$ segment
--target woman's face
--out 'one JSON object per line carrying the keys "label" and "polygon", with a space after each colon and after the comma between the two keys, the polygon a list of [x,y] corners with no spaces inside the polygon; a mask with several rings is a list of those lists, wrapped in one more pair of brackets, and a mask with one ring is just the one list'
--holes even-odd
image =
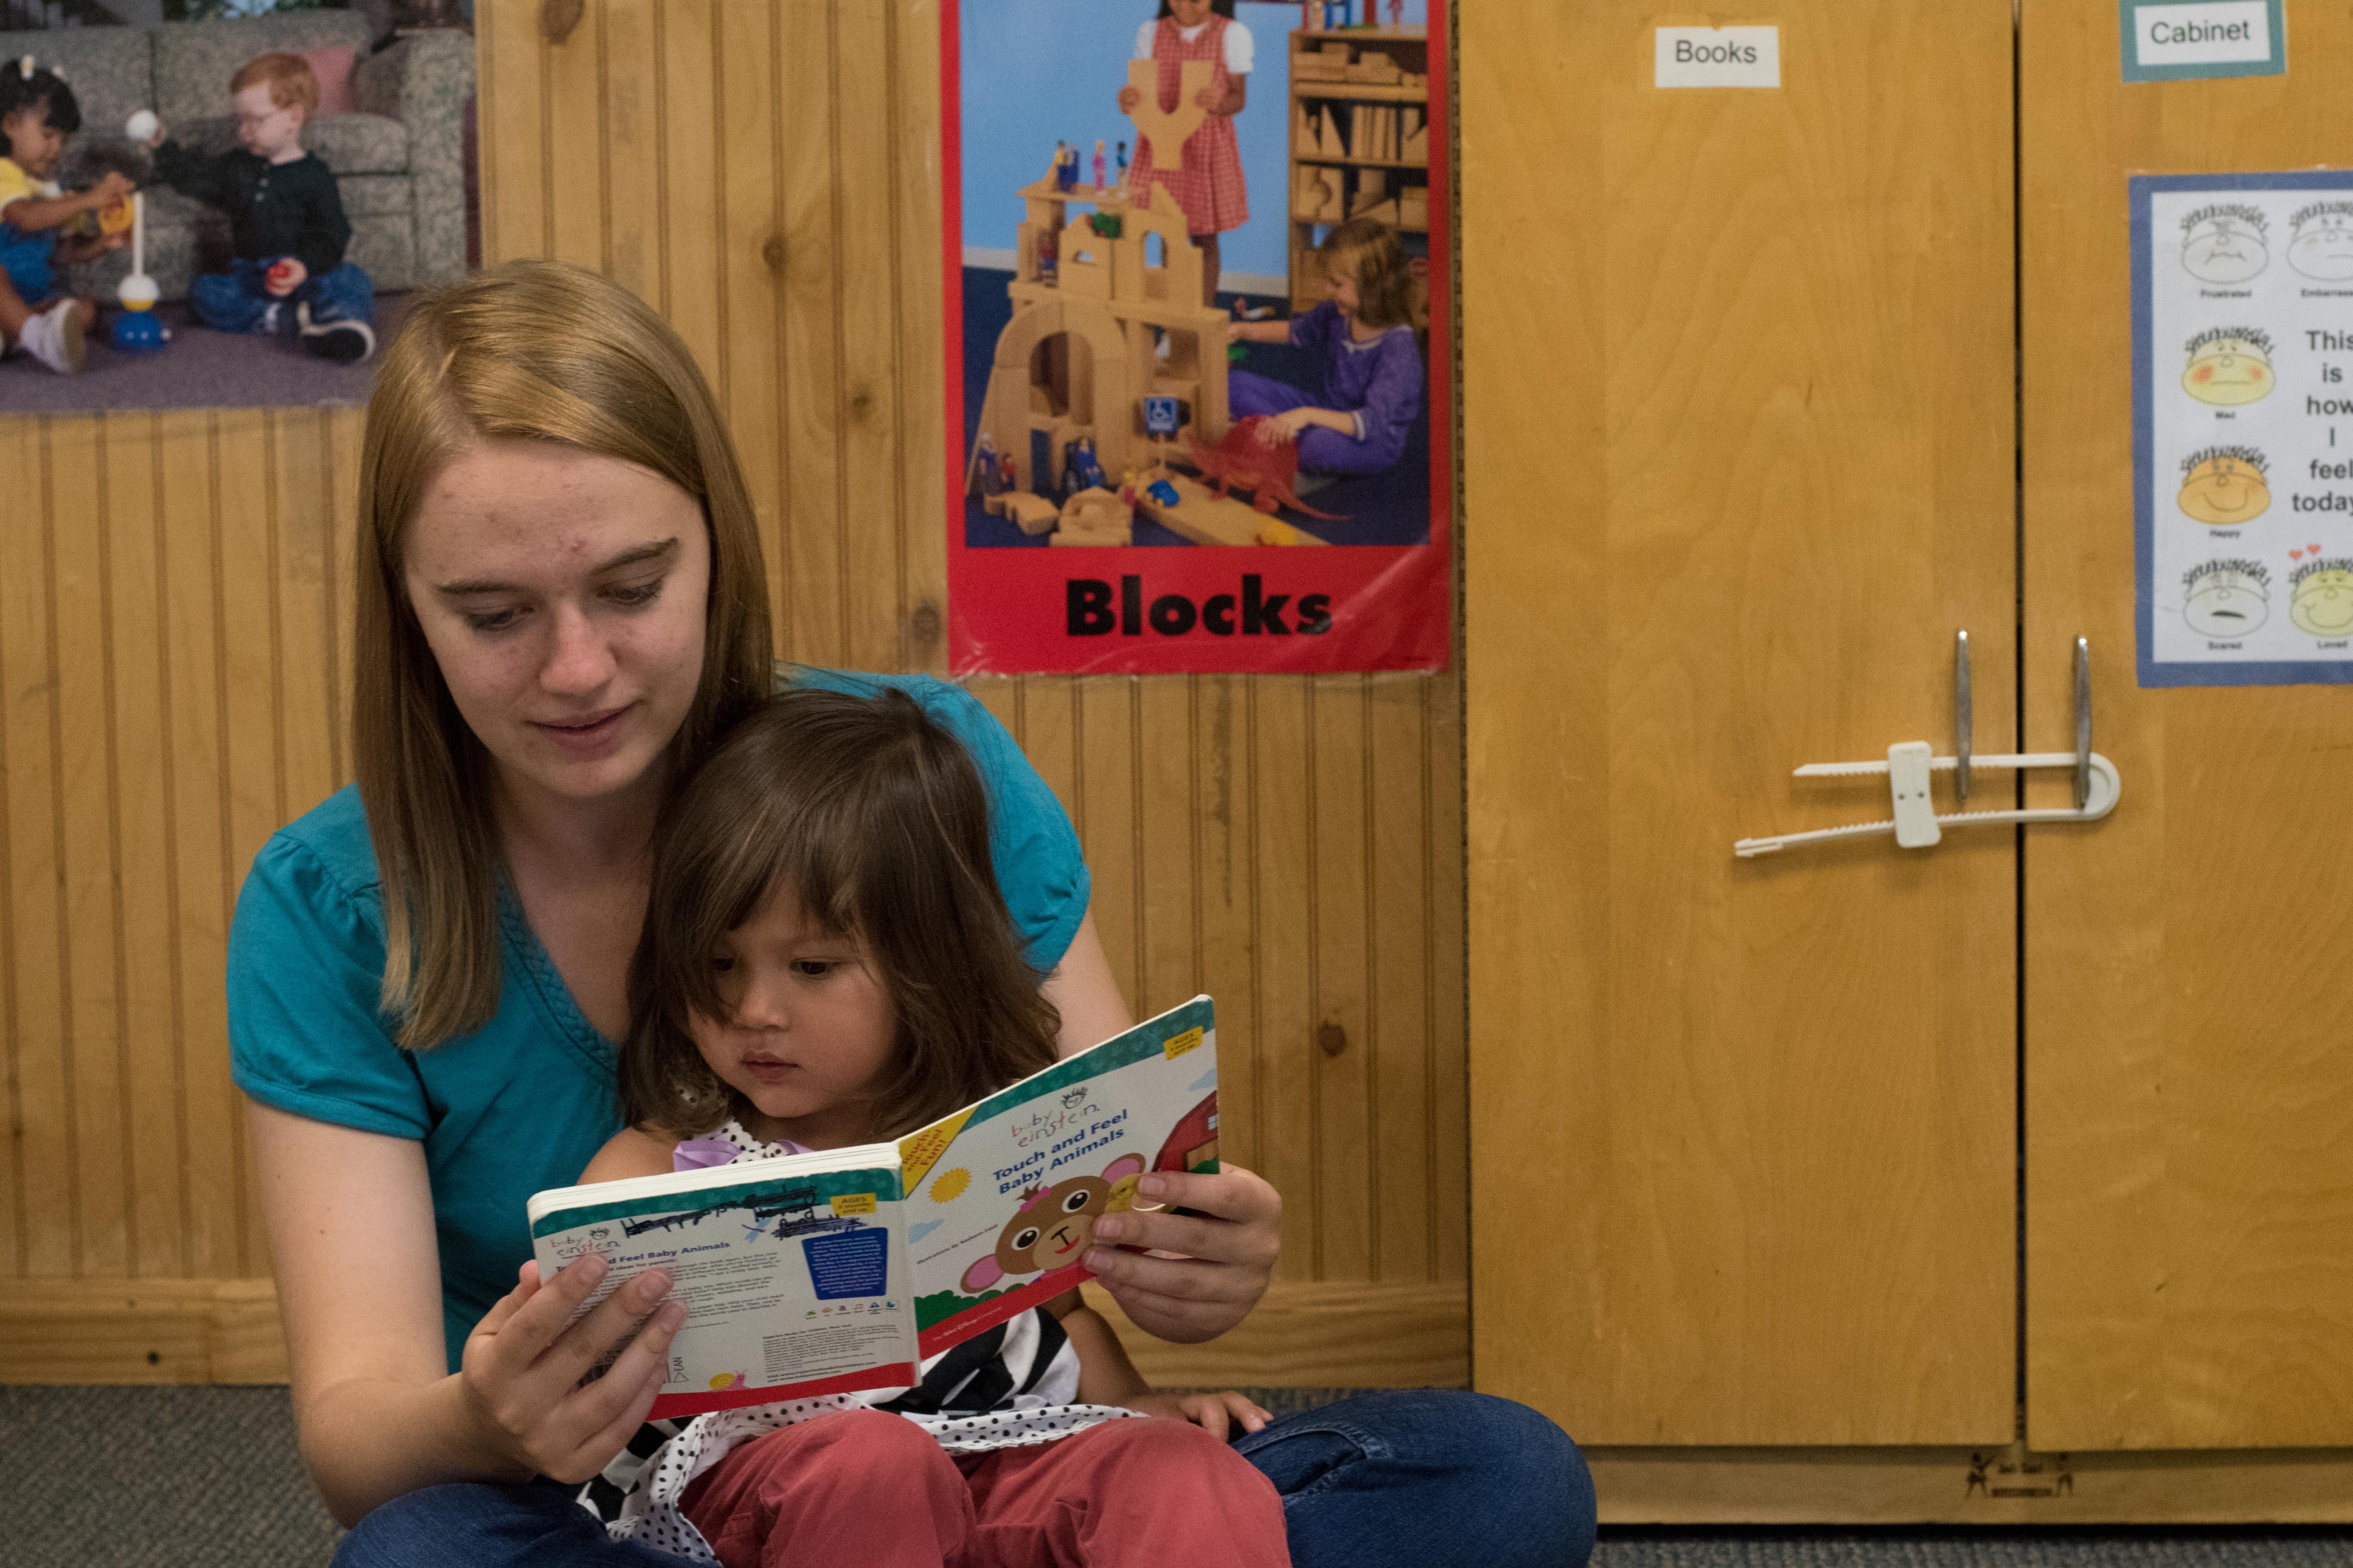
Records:
{"label": "woman's face", "polygon": [[407,533],[404,564],[407,594],[459,711],[491,756],[509,792],[584,802],[617,795],[647,780],[692,705],[702,665],[711,553],[706,523],[696,500],[651,470],[552,442],[484,441],[460,453],[432,483]]}

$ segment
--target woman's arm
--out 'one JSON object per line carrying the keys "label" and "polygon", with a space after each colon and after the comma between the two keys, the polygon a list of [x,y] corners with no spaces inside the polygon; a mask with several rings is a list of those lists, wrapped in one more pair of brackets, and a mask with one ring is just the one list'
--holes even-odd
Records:
{"label": "woman's arm", "polygon": [[[1263,1294],[1281,1248],[1281,1197],[1264,1179],[1229,1163],[1218,1174],[1157,1173],[1143,1177],[1140,1191],[1166,1205],[1198,1211],[1190,1216],[1134,1211],[1098,1219],[1094,1234],[1107,1242],[1183,1254],[1176,1258],[1147,1258],[1103,1246],[1091,1249],[1086,1263],[1134,1323],[1158,1337],[1176,1342],[1200,1342],[1216,1338],[1242,1321]],[[1058,1053],[1066,1058],[1132,1026],[1134,1020],[1120,993],[1090,910],[1043,991],[1062,1014]]]}
{"label": "woman's arm", "polygon": [[1222,1437],[1227,1435],[1229,1423],[1239,1422],[1245,1432],[1258,1432],[1272,1419],[1271,1414],[1237,1392],[1156,1393],[1135,1368],[1108,1321],[1087,1306],[1074,1290],[1047,1304],[1060,1321],[1081,1362],[1079,1398],[1082,1403],[1121,1406],[1195,1423]]}
{"label": "woman's arm", "polygon": [[657,1270],[617,1290],[568,1333],[564,1325],[605,1274],[601,1258],[582,1258],[542,1288],[534,1264],[524,1265],[517,1289],[495,1306],[468,1341],[461,1373],[447,1373],[442,1334],[438,1243],[424,1153],[419,1142],[310,1120],[254,1102],[250,1120],[290,1360],[302,1457],[331,1512],[346,1526],[389,1499],[427,1485],[456,1479],[522,1479],[536,1472],[584,1480],[617,1455],[649,1408],[682,1310],[657,1312],[603,1378],[582,1388],[578,1379],[670,1289],[669,1277]]}
{"label": "woman's arm", "polygon": [[1090,909],[1061,959],[1042,985],[1043,995],[1056,1006],[1061,1020],[1057,1040],[1057,1057],[1064,1059],[1127,1030],[1135,1022],[1125,1003],[1112,971]]}

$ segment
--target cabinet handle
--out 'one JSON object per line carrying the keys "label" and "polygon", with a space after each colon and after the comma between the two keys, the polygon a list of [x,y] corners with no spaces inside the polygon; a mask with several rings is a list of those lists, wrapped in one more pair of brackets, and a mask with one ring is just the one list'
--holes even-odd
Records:
{"label": "cabinet handle", "polygon": [[2074,640],[2075,768],[2074,798],[2077,810],[2082,812],[2090,798],[2093,722],[2088,639],[2080,636]]}
{"label": "cabinet handle", "polygon": [[1972,736],[1972,701],[1968,632],[1963,629],[1957,631],[1955,679],[1956,742],[1955,797],[1957,805],[1967,806],[1970,784]]}

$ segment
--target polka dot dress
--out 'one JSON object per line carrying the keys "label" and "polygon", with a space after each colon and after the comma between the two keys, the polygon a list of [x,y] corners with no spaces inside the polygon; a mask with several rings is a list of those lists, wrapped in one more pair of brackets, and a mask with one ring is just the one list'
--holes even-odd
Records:
{"label": "polka dot dress", "polygon": [[[684,1422],[649,1422],[580,1497],[581,1504],[604,1520],[610,1533],[695,1562],[716,1563],[715,1553],[677,1506],[687,1488],[736,1446],[788,1426],[839,1411],[882,1407],[924,1428],[949,1452],[960,1454],[1050,1442],[1102,1422],[1139,1415],[1124,1408],[1077,1404],[1079,1358],[1053,1316],[1039,1309],[923,1362],[923,1382],[916,1387],[881,1389],[714,1412]],[[757,1140],[733,1120],[708,1139],[731,1143],[744,1157],[765,1159],[789,1151]]]}

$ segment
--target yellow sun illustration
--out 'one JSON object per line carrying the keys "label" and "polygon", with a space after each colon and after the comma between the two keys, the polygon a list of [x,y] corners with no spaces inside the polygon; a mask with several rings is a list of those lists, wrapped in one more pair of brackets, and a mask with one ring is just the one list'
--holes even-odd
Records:
{"label": "yellow sun illustration", "polygon": [[970,1181],[970,1172],[965,1168],[958,1167],[941,1173],[932,1184],[929,1194],[934,1201],[941,1203],[952,1202],[965,1192]]}

